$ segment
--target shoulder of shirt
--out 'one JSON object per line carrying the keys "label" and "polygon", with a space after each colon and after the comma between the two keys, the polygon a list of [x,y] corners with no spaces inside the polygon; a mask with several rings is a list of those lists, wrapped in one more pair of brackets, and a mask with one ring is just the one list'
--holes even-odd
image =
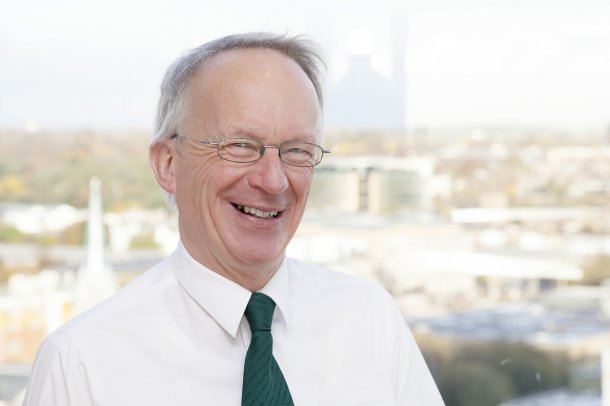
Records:
{"label": "shoulder of shirt", "polygon": [[175,286],[177,282],[170,264],[170,257],[163,260],[137,277],[106,300],[96,305],[73,318],[50,335],[53,336],[65,334],[70,334],[81,329],[86,329],[90,326],[95,327],[99,322],[116,316],[155,299],[169,288]]}
{"label": "shoulder of shirt", "polygon": [[319,306],[304,306],[311,312],[321,309],[332,308],[334,314],[338,317],[347,317],[355,312],[371,315],[379,322],[385,320],[386,325],[391,326],[392,331],[403,331],[406,327],[405,321],[396,303],[390,294],[378,283],[362,277],[332,270],[324,266],[306,263],[287,257],[287,267],[289,278],[291,300],[297,306],[314,303]]}
{"label": "shoulder of shirt", "polygon": [[314,286],[320,289],[328,288],[335,294],[339,293],[341,290],[361,293],[365,292],[369,295],[378,295],[386,299],[392,300],[390,294],[379,284],[363,277],[353,275],[333,270],[327,267],[320,265],[307,263],[291,258],[287,258],[288,271],[291,279],[298,285],[306,284],[310,286]]}

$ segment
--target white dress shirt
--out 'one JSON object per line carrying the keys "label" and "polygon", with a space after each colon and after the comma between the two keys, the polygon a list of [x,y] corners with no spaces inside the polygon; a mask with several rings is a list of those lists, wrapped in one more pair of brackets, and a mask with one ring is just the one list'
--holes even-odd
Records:
{"label": "white dress shirt", "polygon": [[[24,405],[99,406],[162,406],[240,405],[244,361],[251,335],[244,313],[251,292],[202,266],[181,245],[171,256],[140,276],[110,299],[77,317],[47,337],[39,349],[30,378]],[[272,324],[273,353],[286,379],[295,405],[396,405],[435,406],[443,403],[432,377],[411,334],[390,296],[382,289],[364,280],[286,258],[276,273],[261,291],[271,297],[277,304]]]}

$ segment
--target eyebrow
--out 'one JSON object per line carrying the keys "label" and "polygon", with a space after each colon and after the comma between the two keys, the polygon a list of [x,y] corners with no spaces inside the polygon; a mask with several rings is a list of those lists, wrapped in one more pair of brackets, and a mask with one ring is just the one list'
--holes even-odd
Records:
{"label": "eyebrow", "polygon": [[228,134],[225,134],[224,137],[240,137],[249,138],[257,141],[262,142],[261,137],[257,135],[255,131],[251,129],[243,127],[232,127],[234,128],[230,128]]}
{"label": "eyebrow", "polygon": [[[231,138],[239,137],[244,138],[248,138],[259,142],[265,144],[262,139],[265,135],[262,137],[258,135],[253,129],[244,127],[237,126],[235,127],[230,127],[228,132],[220,136],[219,139],[228,137]],[[318,139],[317,135],[313,133],[306,133],[298,136],[294,135],[285,140],[284,142],[297,141],[313,143],[317,143]]]}

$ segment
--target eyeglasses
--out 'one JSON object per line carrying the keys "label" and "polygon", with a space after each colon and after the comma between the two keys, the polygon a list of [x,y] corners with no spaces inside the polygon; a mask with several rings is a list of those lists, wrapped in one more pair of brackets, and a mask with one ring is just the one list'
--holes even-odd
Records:
{"label": "eyeglasses", "polygon": [[228,161],[239,163],[248,163],[260,160],[263,156],[267,148],[274,148],[278,149],[280,161],[293,166],[302,167],[314,167],[320,163],[324,153],[332,153],[320,146],[312,143],[297,141],[289,141],[276,145],[265,145],[257,141],[246,138],[226,138],[216,142],[195,139],[177,134],[170,138],[180,137],[187,138],[204,145],[216,147],[217,151],[219,157]]}

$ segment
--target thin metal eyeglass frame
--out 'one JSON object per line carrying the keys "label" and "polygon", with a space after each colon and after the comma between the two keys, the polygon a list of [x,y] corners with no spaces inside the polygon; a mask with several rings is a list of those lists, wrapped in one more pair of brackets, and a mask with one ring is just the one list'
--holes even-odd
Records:
{"label": "thin metal eyeglass frame", "polygon": [[[332,151],[324,149],[322,146],[315,144],[302,141],[287,141],[278,145],[264,145],[258,141],[243,137],[230,137],[222,139],[216,142],[201,140],[177,134],[173,134],[169,139],[180,138],[187,138],[203,145],[216,147],[218,156],[222,159],[232,162],[239,163],[253,163],[263,158],[266,148],[274,148],[278,150],[278,156],[282,162],[295,167],[314,167],[321,163],[322,160],[325,153],[332,153]],[[246,161],[236,161],[225,158],[220,153],[220,142],[233,139],[237,140],[241,139],[255,142],[261,145],[261,148],[257,159]],[[313,165],[298,165],[285,161],[282,156],[281,151],[282,145],[290,143],[299,143],[312,145],[320,149],[321,153],[319,161]]]}

